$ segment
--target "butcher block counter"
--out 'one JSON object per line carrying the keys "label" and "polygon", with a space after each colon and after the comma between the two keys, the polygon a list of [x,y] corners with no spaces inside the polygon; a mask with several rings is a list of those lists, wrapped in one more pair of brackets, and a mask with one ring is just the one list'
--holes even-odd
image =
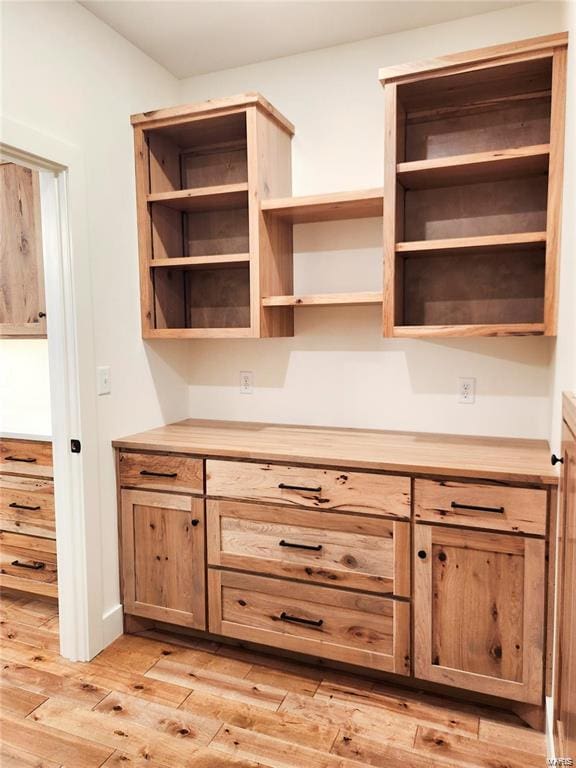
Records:
{"label": "butcher block counter", "polygon": [[299,654],[328,663],[342,663],[407,682],[491,699],[518,711],[529,721],[541,722],[545,694],[550,688],[551,617],[558,472],[551,466],[549,446],[545,441],[190,419],[115,440],[120,505],[123,603],[128,625],[161,624]]}

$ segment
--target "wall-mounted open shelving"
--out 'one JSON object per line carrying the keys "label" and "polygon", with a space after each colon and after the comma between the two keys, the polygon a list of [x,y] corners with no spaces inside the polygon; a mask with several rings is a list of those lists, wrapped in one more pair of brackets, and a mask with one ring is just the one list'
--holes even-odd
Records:
{"label": "wall-mounted open shelving", "polygon": [[566,35],[552,36],[381,71],[386,103],[384,248],[385,254],[384,335],[406,337],[555,334],[558,235],[560,224],[565,88]]}

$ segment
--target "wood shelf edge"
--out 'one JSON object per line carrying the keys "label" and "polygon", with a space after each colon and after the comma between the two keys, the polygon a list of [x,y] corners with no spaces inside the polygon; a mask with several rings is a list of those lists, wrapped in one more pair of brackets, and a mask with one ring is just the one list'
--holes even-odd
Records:
{"label": "wood shelf edge", "polygon": [[500,235],[492,235],[457,238],[449,238],[433,240],[409,241],[397,242],[396,247],[396,253],[401,254],[422,253],[440,251],[453,251],[473,249],[520,247],[534,245],[545,245],[547,233],[543,232],[531,232]]}
{"label": "wood shelf edge", "polygon": [[247,265],[250,261],[250,253],[240,253],[238,254],[233,254],[213,255],[201,257],[163,258],[150,260],[148,264],[150,268],[158,269],[167,268],[187,268],[192,269],[229,267]]}
{"label": "wood shelf edge", "polygon": [[393,333],[394,337],[399,338],[455,337],[474,336],[509,336],[532,335],[544,335],[545,323],[508,323],[506,324],[480,324],[429,326],[394,326]]}
{"label": "wood shelf edge", "polygon": [[292,221],[294,223],[310,223],[318,221],[343,220],[351,218],[370,218],[382,216],[383,212],[383,188],[371,188],[361,190],[294,197],[264,199],[261,204],[262,212],[267,215]]}
{"label": "wood shelf edge", "polygon": [[383,294],[378,292],[352,292],[350,293],[319,294],[297,295],[277,296],[263,297],[261,306],[266,307],[305,306],[351,306],[358,305],[381,304],[383,301]]}

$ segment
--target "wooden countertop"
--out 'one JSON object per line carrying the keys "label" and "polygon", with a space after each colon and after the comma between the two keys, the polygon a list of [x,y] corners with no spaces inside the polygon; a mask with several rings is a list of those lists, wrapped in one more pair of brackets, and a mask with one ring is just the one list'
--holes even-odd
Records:
{"label": "wooden countertop", "polygon": [[557,485],[559,473],[550,465],[550,450],[547,441],[534,440],[460,436],[426,433],[416,433],[226,421],[189,419],[112,441],[114,447],[136,450],[163,451],[213,457],[225,457],[368,469],[419,474],[444,474],[462,477],[472,477],[511,482]]}

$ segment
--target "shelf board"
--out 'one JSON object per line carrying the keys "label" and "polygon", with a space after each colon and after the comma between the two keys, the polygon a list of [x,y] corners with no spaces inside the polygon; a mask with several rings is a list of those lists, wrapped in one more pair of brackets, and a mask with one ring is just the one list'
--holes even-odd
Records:
{"label": "shelf board", "polygon": [[228,328],[177,328],[155,329],[149,329],[143,332],[143,338],[150,339],[211,339],[250,338],[255,335],[251,328],[245,327],[241,328],[233,327]]}
{"label": "shelf board", "polygon": [[214,255],[198,257],[167,258],[153,259],[148,263],[151,268],[181,268],[183,269],[228,268],[236,266],[241,266],[250,262],[250,253],[240,253],[236,254]]}
{"label": "shelf board", "polygon": [[542,174],[548,171],[550,144],[532,146],[416,161],[399,163],[397,167],[397,179],[407,189],[418,189],[468,184],[476,182],[491,181]]}
{"label": "shelf board", "polygon": [[261,206],[264,213],[295,224],[365,218],[381,217],[383,213],[383,188],[377,188],[348,192],[341,192],[318,195],[282,198],[263,200]]}
{"label": "shelf board", "polygon": [[245,207],[248,203],[248,183],[243,183],[234,184],[149,194],[147,198],[148,203],[156,203],[185,212],[232,209]]}
{"label": "shelf board", "polygon": [[352,292],[348,293],[320,294],[276,296],[266,297],[262,299],[262,306],[267,307],[300,306],[322,306],[355,305],[382,304],[383,298],[383,294],[378,292]]}
{"label": "shelf board", "polygon": [[540,247],[546,243],[546,232],[529,232],[525,233],[481,236],[433,240],[400,242],[396,244],[396,252],[400,255],[443,255],[447,254],[483,252],[490,250],[513,250],[532,249]]}
{"label": "shelf board", "polygon": [[544,323],[511,323],[507,324],[481,324],[459,325],[433,326],[394,326],[393,337],[406,338],[439,337],[494,336],[539,335],[543,335],[545,328]]}

